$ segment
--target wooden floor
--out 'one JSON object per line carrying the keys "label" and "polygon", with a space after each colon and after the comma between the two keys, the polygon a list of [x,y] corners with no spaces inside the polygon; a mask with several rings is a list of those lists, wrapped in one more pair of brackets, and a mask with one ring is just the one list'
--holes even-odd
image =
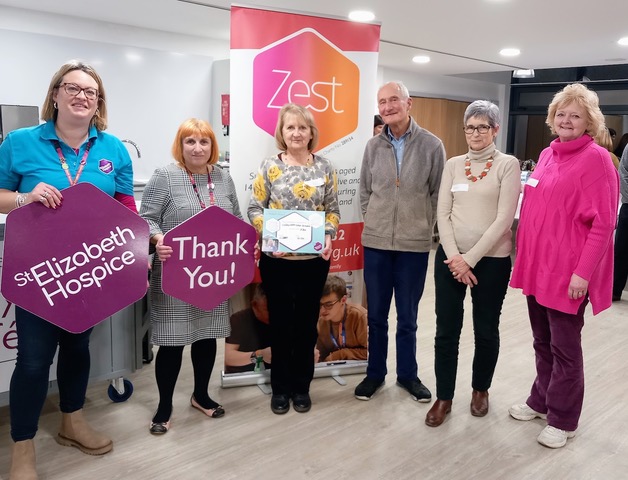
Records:
{"label": "wooden floor", "polygon": [[[394,341],[390,344],[387,384],[370,402],[354,400],[353,391],[362,375],[346,375],[347,386],[341,386],[331,378],[315,379],[312,386],[313,409],[304,415],[291,411],[282,417],[270,413],[269,398],[255,386],[220,389],[223,343],[220,343],[217,365],[210,386],[210,394],[225,406],[227,413],[222,419],[208,419],[188,405],[193,383],[188,350],[176,392],[171,431],[162,437],[149,435],[147,427],[158,402],[152,364],[130,376],[136,390],[128,402],[115,404],[108,399],[106,382],[90,385],[85,413],[92,423],[114,438],[114,452],[101,457],[89,457],[72,448],[59,446],[54,440],[59,420],[56,395],[48,399],[42,416],[36,446],[40,478],[53,480],[114,479],[335,479],[628,479],[628,381],[625,376],[628,363],[628,297],[595,318],[588,313],[583,335],[586,375],[585,403],[577,436],[562,449],[552,450],[537,444],[536,437],[544,426],[544,421],[519,422],[508,417],[507,408],[526,399],[534,374],[534,360],[524,298],[519,291],[509,290],[502,313],[502,351],[490,395],[490,413],[482,419],[469,414],[472,342],[467,318],[461,346],[459,373],[452,414],[442,426],[432,429],[423,423],[430,404],[417,403],[395,384]],[[433,279],[430,273],[419,311],[418,356],[421,380],[435,393],[433,365],[434,309]],[[8,407],[0,408],[0,478],[8,478],[10,444]]]}

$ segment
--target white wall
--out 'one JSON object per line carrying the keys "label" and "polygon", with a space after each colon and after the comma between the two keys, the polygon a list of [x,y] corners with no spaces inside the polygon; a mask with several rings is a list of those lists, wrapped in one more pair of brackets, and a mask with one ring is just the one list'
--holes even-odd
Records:
{"label": "white wall", "polygon": [[[227,49],[218,41],[213,49],[206,40],[96,22],[77,21],[73,18],[0,7],[0,43],[4,52],[0,62],[0,104],[42,105],[52,74],[67,60],[77,58],[92,64],[103,78],[108,100],[109,124],[108,131],[122,139],[131,139],[139,145],[142,157],[134,162],[135,178],[141,180],[148,179],[156,167],[171,162],[170,147],[179,124],[189,116],[209,119],[214,108],[212,94],[212,71],[213,57],[202,52],[218,53]],[[72,32],[73,37],[59,36],[59,32]]]}

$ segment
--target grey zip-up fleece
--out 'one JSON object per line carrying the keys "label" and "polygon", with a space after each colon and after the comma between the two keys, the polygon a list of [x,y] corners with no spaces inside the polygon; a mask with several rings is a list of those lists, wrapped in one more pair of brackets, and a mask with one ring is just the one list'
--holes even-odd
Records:
{"label": "grey zip-up fleece", "polygon": [[429,252],[431,248],[436,212],[439,187],[446,158],[442,141],[411,119],[410,133],[405,142],[405,148],[398,183],[394,148],[388,137],[388,126],[378,135],[369,140],[366,146],[361,169],[360,186],[360,198],[364,224],[362,239],[362,246],[385,250],[417,252]]}

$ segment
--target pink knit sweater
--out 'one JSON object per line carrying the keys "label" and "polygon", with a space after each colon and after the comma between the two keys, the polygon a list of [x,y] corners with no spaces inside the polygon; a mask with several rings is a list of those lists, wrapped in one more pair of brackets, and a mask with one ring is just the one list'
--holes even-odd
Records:
{"label": "pink knit sweater", "polygon": [[590,136],[586,134],[576,140],[565,142],[556,139],[541,153],[538,164],[525,187],[516,242],[516,258],[510,285],[515,288],[522,288],[525,295],[533,295],[541,305],[570,314],[575,314],[583,299],[573,300],[567,295],[571,275],[575,273],[589,282],[588,292],[594,315],[611,306],[613,271],[613,236],[617,215],[619,184],[618,175],[606,150],[595,144]]}

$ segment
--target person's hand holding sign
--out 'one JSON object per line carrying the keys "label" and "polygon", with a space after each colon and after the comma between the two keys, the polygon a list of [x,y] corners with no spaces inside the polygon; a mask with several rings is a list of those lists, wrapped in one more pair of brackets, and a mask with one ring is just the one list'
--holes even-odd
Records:
{"label": "person's hand holding sign", "polygon": [[60,191],[55,187],[40,181],[30,193],[18,193],[15,202],[17,207],[27,204],[36,202],[40,202],[48,208],[56,209],[61,203],[63,197]]}
{"label": "person's hand holding sign", "polygon": [[163,240],[164,234],[156,234],[151,239],[155,244],[156,252],[161,262],[167,261],[166,260],[171,257],[173,251],[172,247],[163,244]]}

